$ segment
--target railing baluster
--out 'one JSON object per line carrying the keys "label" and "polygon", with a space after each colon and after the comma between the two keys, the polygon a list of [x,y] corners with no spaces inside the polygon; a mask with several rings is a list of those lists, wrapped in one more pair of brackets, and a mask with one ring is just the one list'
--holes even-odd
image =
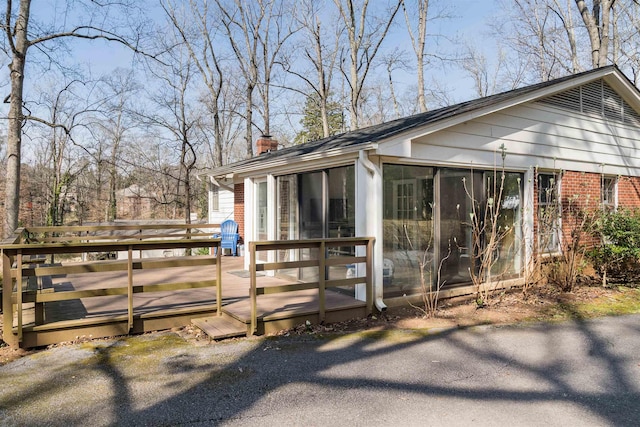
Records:
{"label": "railing baluster", "polygon": [[[16,283],[16,294],[17,316],[17,336],[18,342],[22,342],[23,334],[23,306],[22,302],[23,298],[22,268],[22,250],[17,250],[17,260]],[[13,318],[10,323],[13,324]],[[9,282],[9,286],[11,286],[11,282]]]}
{"label": "railing baluster", "polygon": [[2,297],[3,319],[3,337],[4,341],[13,346],[12,332],[13,322],[13,305],[12,301],[13,281],[11,271],[13,264],[13,257],[8,255],[6,251],[2,250],[3,265],[3,280]]}
{"label": "railing baluster", "polygon": [[369,238],[366,244],[366,269],[365,273],[366,277],[366,309],[369,316],[373,311],[373,247],[375,239],[373,238]]}
{"label": "railing baluster", "polygon": [[130,244],[128,247],[128,309],[128,326],[129,332],[133,327],[133,261],[132,256],[133,252],[133,248]]}
{"label": "railing baluster", "polygon": [[256,295],[257,291],[256,286],[256,246],[255,242],[249,242],[250,264],[250,305],[251,303],[250,335],[256,334],[257,330],[257,299]]}
{"label": "railing baluster", "polygon": [[216,267],[216,282],[217,286],[216,299],[217,315],[222,317],[222,271],[221,260],[222,250],[216,250],[217,257],[215,257]]}
{"label": "railing baluster", "polygon": [[326,308],[325,299],[325,286],[327,277],[326,261],[327,253],[325,243],[325,241],[321,241],[319,249],[318,257],[319,281],[318,291],[319,295],[319,313],[318,315],[320,323],[323,323],[325,319],[325,312]]}

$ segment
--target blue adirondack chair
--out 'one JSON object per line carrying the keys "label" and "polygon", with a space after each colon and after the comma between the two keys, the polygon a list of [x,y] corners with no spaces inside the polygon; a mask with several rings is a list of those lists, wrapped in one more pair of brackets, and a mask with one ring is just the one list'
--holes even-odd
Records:
{"label": "blue adirondack chair", "polygon": [[[239,238],[238,229],[238,225],[235,221],[231,220],[226,220],[220,225],[221,233],[219,234],[214,234],[213,238],[221,238],[220,247],[222,250],[226,249],[230,249],[233,256],[236,256],[237,252],[237,246]],[[216,249],[213,254],[217,254],[217,247]]]}

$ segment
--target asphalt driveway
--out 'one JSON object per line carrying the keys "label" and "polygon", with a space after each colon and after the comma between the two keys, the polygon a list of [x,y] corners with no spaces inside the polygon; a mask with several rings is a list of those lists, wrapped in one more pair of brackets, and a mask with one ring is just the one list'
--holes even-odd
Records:
{"label": "asphalt driveway", "polygon": [[335,336],[299,336],[243,339],[206,345],[188,342],[174,334],[167,333],[65,346],[41,352],[0,367],[0,425],[222,425],[226,426],[339,425],[371,426],[376,425],[542,425],[547,426],[640,425],[640,315],[564,323],[506,327],[484,327],[434,332],[400,330]]}

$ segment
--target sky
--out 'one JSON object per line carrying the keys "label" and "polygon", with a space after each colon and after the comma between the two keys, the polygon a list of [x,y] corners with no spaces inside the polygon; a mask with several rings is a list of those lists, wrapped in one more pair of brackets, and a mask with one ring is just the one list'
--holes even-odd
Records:
{"label": "sky", "polygon": [[[486,21],[491,15],[495,15],[495,6],[496,0],[440,0],[450,9],[452,18],[433,22],[429,24],[429,32],[445,35],[449,37],[472,41],[477,46],[479,39],[486,43],[487,37]],[[112,71],[117,68],[129,68],[134,60],[131,52],[127,49],[112,43],[96,41],[88,42],[82,41],[74,44],[74,59],[89,65],[93,75],[101,75]],[[473,82],[459,70],[451,66],[443,68],[438,66],[434,69],[427,70],[431,75],[445,82],[452,91],[452,96],[457,102],[475,97]],[[385,43],[387,47],[398,45],[408,51],[408,58],[412,60],[413,56],[404,24],[404,17],[399,14],[397,24]],[[399,71],[394,74],[394,79],[398,80],[398,84],[402,85],[404,79],[415,79],[415,77],[406,75]],[[453,51],[461,48],[451,47],[444,38],[439,38],[441,44]],[[149,13],[162,19],[162,11],[157,9]],[[432,0],[432,7],[438,4]],[[492,45],[489,45],[489,53]]]}

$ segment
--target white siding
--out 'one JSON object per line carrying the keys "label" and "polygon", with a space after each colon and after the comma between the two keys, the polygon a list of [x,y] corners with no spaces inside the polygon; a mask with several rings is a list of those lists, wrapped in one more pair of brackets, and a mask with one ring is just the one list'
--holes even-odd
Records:
{"label": "white siding", "polygon": [[208,218],[209,223],[214,224],[219,224],[228,219],[233,219],[234,215],[234,192],[220,188],[218,193],[219,201],[219,208],[216,212],[211,209],[211,204],[210,202],[209,220]]}
{"label": "white siding", "polygon": [[505,162],[507,168],[527,169],[533,167],[548,168],[623,175],[640,175],[640,129],[627,125],[595,118],[537,103],[529,103],[486,116],[413,140],[411,159],[423,159],[433,164],[473,165],[480,167],[500,165],[500,145],[505,144],[507,156]]}

